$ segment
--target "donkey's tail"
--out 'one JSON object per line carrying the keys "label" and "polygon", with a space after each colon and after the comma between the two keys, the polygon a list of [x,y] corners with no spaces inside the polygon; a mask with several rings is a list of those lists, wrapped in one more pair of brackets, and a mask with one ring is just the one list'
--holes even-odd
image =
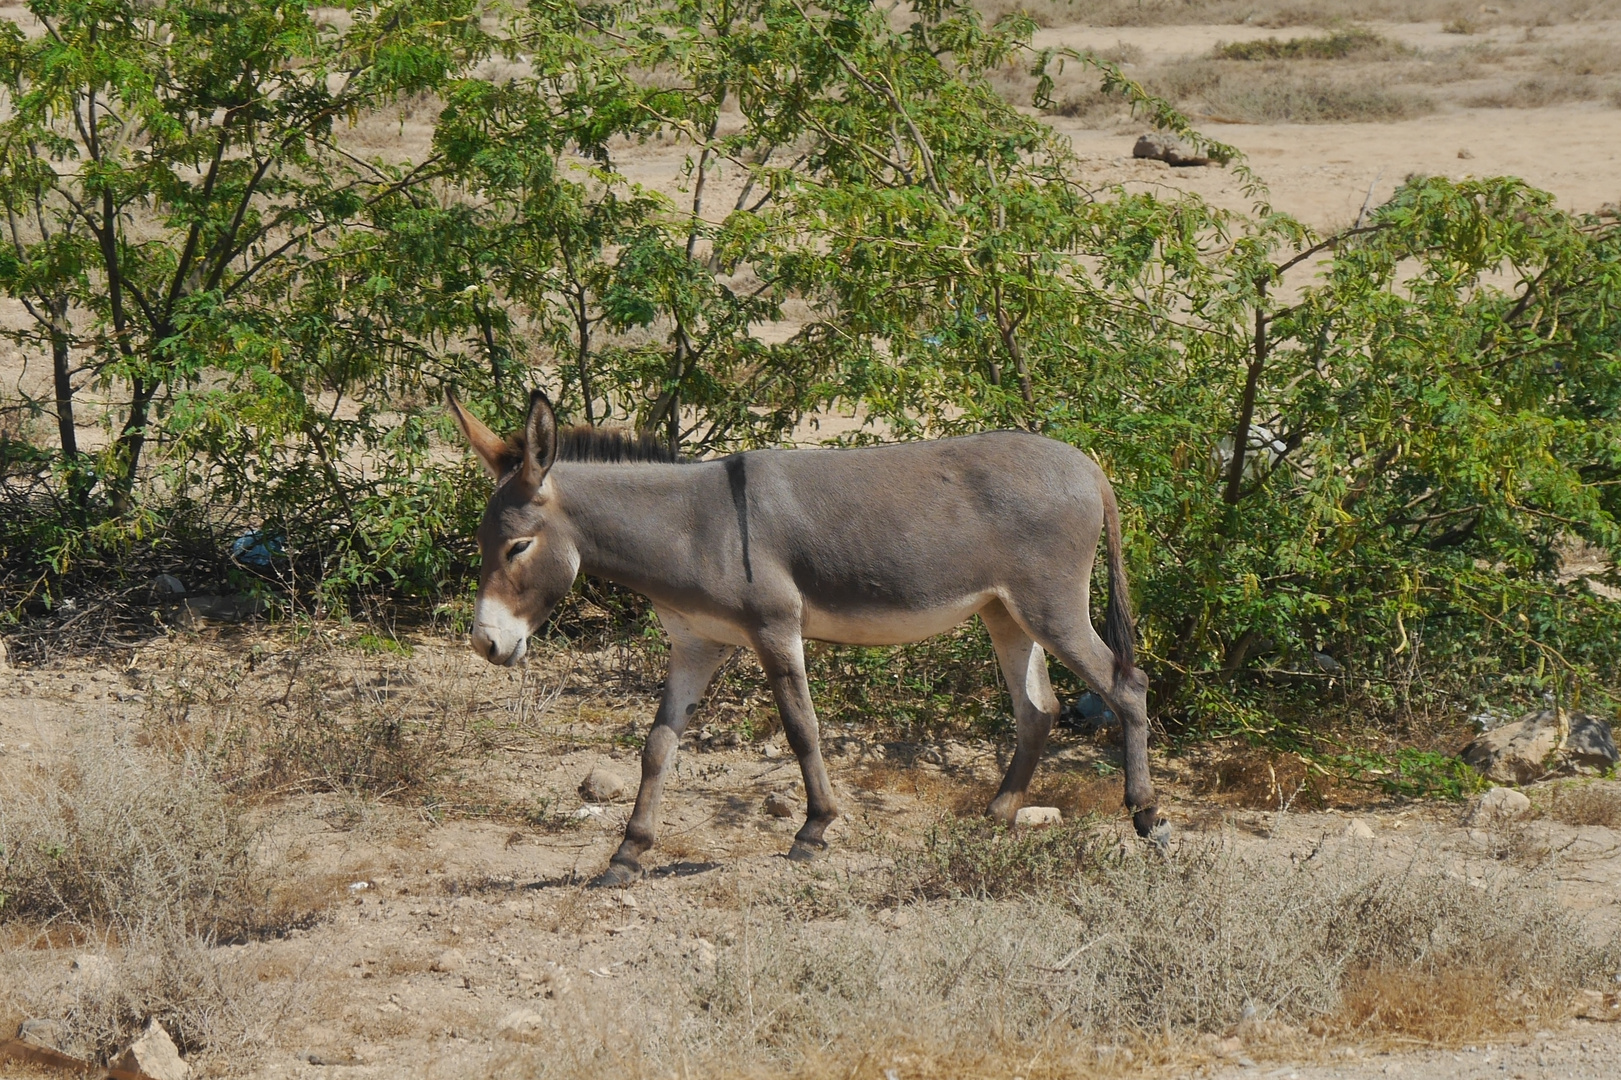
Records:
{"label": "donkey's tail", "polygon": [[1129,602],[1129,591],[1123,559],[1121,529],[1117,504],[1111,485],[1104,478],[1101,488],[1106,546],[1109,591],[1103,637],[1115,658],[1115,678],[1117,682],[1129,677],[1135,668],[1134,625]]}

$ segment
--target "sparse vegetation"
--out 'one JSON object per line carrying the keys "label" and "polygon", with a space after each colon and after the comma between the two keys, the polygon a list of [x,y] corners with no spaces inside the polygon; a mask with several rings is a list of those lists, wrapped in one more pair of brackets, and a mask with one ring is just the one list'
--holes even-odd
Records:
{"label": "sparse vegetation", "polygon": [[1546,817],[1573,826],[1599,826],[1621,831],[1621,784],[1614,781],[1588,780],[1561,782],[1550,786],[1539,793],[1533,805]]}
{"label": "sparse vegetation", "polygon": [[187,752],[175,759],[121,740],[81,731],[62,765],[46,770],[5,770],[0,782],[0,923],[24,919],[90,934],[108,928],[122,935],[174,934],[212,939],[247,932],[261,913],[252,854],[254,832],[216,780],[207,761]]}
{"label": "sparse vegetation", "polygon": [[1362,28],[1353,28],[1321,37],[1306,37],[1283,40],[1273,37],[1262,40],[1226,43],[1217,46],[1213,52],[1217,59],[1250,61],[1301,60],[1334,60],[1376,53],[1389,56],[1403,51],[1377,34]]}
{"label": "sparse vegetation", "polygon": [[[1252,1044],[1355,1030],[1360,1038],[1419,1036],[1443,1041],[1503,1030],[1513,1022],[1490,1005],[1505,999],[1557,1002],[1614,964],[1616,954],[1582,942],[1560,910],[1545,903],[1534,884],[1498,876],[1478,886],[1418,864],[1385,865],[1363,848],[1326,850],[1307,867],[1243,856],[1219,840],[1180,846],[1167,858],[1140,849],[1086,860],[1084,868],[1022,878],[998,900],[951,900],[874,909],[859,900],[831,920],[803,921],[794,901],[740,895],[735,916],[704,931],[722,942],[713,974],[694,968],[678,948],[658,977],[684,985],[659,1025],[640,1025],[591,1004],[563,1013],[531,1037],[545,1052],[514,1051],[509,1070],[527,1075],[584,1077],[613,1074],[633,1059],[648,1073],[680,1060],[713,1076],[750,1064],[752,1075],[821,1076],[825,1064],[898,1059],[926,1064],[924,1075],[994,1074],[1041,1055],[1070,1063],[1073,1075],[1119,1063],[1123,1049],[1153,1061],[1206,1034],[1243,1030]],[[956,842],[997,849],[1014,838],[988,833]],[[1001,851],[969,856],[976,868],[1002,859]],[[589,1033],[639,1031],[630,1041]],[[1478,1004],[1460,1009],[1464,986]]]}
{"label": "sparse vegetation", "polygon": [[1203,60],[1162,67],[1144,80],[1156,91],[1200,115],[1227,122],[1270,123],[1374,122],[1404,119],[1431,111],[1435,103],[1425,93],[1405,87],[1385,85],[1386,80],[1376,77],[1350,77],[1264,67],[1258,69],[1231,61]]}

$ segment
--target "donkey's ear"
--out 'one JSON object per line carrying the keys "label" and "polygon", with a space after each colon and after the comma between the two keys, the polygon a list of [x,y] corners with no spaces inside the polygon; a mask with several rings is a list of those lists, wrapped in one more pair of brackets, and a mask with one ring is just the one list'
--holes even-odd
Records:
{"label": "donkey's ear", "polygon": [[495,434],[475,416],[461,406],[451,391],[447,388],[446,399],[451,414],[470,446],[492,478],[499,480],[512,465],[510,448],[505,440]]}
{"label": "donkey's ear", "polygon": [[552,406],[543,391],[535,389],[531,392],[529,410],[524,431],[524,480],[538,489],[556,460],[558,449],[558,436],[556,419]]}

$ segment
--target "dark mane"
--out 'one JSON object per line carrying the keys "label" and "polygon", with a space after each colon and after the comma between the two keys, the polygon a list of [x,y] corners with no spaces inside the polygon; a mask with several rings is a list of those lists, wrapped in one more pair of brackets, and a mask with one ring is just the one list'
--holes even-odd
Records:
{"label": "dark mane", "polygon": [[[578,462],[613,464],[648,462],[685,464],[690,460],[671,453],[668,446],[650,433],[635,433],[619,428],[599,428],[582,424],[558,429],[558,460]],[[522,463],[524,454],[523,435],[516,434],[508,437],[500,463],[500,484],[510,478]]]}
{"label": "dark mane", "polygon": [[565,461],[608,463],[648,462],[679,463],[684,460],[672,452],[667,444],[648,432],[636,433],[616,428],[600,428],[581,424],[560,429],[558,433],[558,458]]}

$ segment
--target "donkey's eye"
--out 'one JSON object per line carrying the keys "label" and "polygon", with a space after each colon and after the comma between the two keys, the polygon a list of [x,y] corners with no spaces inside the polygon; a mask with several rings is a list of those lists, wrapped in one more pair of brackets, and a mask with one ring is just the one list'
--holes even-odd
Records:
{"label": "donkey's eye", "polygon": [[531,541],[527,540],[523,540],[514,543],[508,549],[506,553],[507,560],[511,561],[526,550],[531,546]]}

